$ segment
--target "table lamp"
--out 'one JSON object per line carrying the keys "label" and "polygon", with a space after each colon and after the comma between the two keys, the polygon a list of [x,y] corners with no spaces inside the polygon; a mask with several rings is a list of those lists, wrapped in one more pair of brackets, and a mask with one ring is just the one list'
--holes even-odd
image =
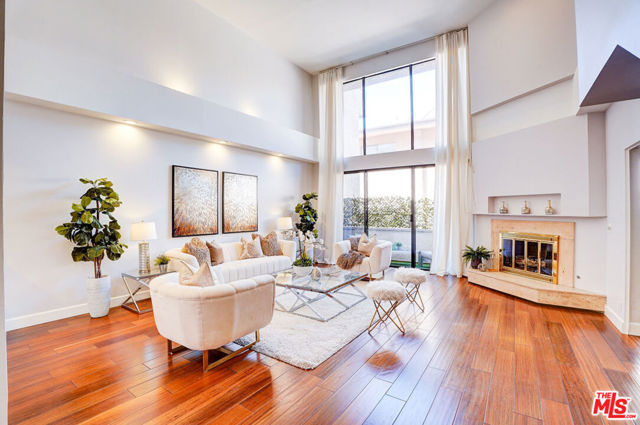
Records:
{"label": "table lamp", "polygon": [[146,274],[150,273],[149,240],[153,240],[157,238],[156,228],[154,222],[146,222],[142,221],[139,223],[135,223],[131,225],[131,234],[130,239],[133,241],[139,241],[139,274]]}
{"label": "table lamp", "polygon": [[292,219],[291,217],[281,217],[277,219],[277,221],[276,226],[277,230],[281,232],[283,238],[292,238],[291,232],[293,228],[293,224]]}

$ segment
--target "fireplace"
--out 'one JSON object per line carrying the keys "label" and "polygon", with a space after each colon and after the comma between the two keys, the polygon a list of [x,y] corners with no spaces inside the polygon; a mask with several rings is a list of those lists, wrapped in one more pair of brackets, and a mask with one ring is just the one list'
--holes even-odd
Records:
{"label": "fireplace", "polygon": [[534,278],[554,284],[558,284],[558,248],[559,236],[542,234],[513,232],[500,232],[500,270],[506,272],[519,274]]}

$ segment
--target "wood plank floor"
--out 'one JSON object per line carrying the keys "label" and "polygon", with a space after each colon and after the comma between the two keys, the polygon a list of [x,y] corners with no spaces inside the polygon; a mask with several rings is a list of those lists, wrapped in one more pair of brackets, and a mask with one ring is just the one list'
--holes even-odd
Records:
{"label": "wood plank floor", "polygon": [[419,313],[406,302],[399,308],[408,330],[405,336],[383,325],[372,334],[363,333],[315,370],[305,371],[251,351],[206,374],[201,371],[201,353],[187,351],[168,358],[165,340],[157,334],[152,313],[138,316],[120,308],[112,309],[109,317],[97,319],[81,316],[8,332],[9,420],[12,424],[80,423],[113,424],[125,423],[186,424],[206,423],[349,424],[599,424],[602,420],[589,414],[594,390],[615,389],[633,398],[632,411],[640,412],[640,339],[621,335],[602,314],[537,305],[467,283],[465,279],[431,277],[421,290],[427,311]]}

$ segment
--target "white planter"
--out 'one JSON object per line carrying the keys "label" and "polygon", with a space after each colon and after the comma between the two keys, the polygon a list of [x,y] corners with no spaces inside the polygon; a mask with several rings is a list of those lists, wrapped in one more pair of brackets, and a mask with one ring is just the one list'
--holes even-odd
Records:
{"label": "white planter", "polygon": [[295,275],[299,277],[306,276],[310,273],[313,267],[311,266],[299,267],[301,266],[293,266],[293,271]]}
{"label": "white planter", "polygon": [[110,276],[104,276],[98,279],[94,278],[87,278],[87,288],[88,308],[90,316],[94,318],[102,317],[107,315],[110,307],[111,291],[111,285]]}

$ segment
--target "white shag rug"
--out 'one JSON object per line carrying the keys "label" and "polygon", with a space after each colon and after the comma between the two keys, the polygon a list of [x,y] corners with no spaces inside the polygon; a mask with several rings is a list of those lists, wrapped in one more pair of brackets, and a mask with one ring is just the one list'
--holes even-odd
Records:
{"label": "white shag rug", "polygon": [[[253,346],[253,350],[303,369],[314,369],[367,329],[374,311],[371,299],[366,299],[327,322],[323,322],[278,310],[277,306],[271,323],[264,328],[260,330],[260,342]],[[323,299],[313,303],[314,308],[329,316],[337,312],[337,303],[327,299]],[[285,306],[289,306],[295,300],[291,294],[278,298]],[[254,341],[254,336],[250,335],[242,338],[235,342],[244,345]],[[347,295],[336,295],[344,302],[351,302],[355,299]],[[311,315],[309,307],[303,307],[298,311]],[[364,291],[365,282],[358,284],[360,289]]]}

